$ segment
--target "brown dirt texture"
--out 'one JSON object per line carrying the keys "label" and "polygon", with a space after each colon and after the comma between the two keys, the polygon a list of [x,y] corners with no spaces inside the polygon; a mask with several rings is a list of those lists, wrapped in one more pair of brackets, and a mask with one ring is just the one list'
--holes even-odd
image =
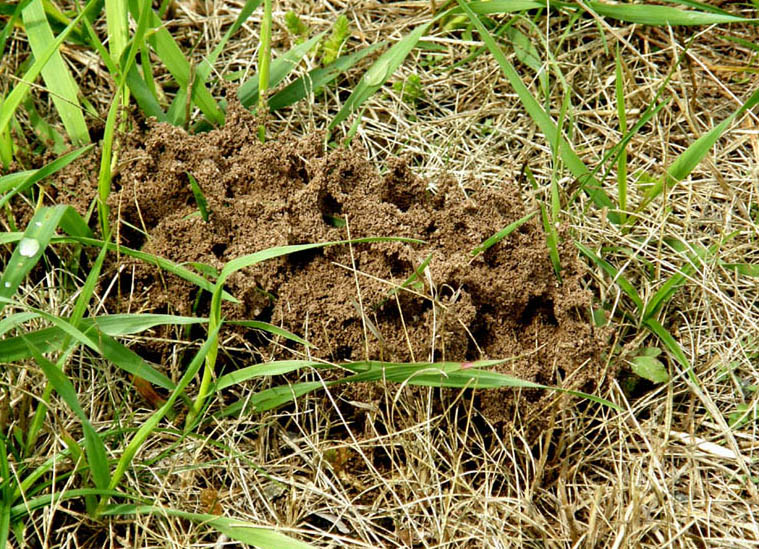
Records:
{"label": "brown dirt texture", "polygon": [[[166,124],[154,124],[125,138],[110,204],[120,244],[173,260],[208,276],[208,266],[218,270],[234,258],[271,247],[381,236],[421,239],[425,243],[388,242],[334,246],[270,260],[235,273],[225,288],[241,302],[223,304],[224,318],[268,321],[307,339],[315,346],[310,356],[334,362],[370,359],[396,362],[510,359],[496,369],[529,381],[594,392],[607,367],[600,357],[609,336],[590,322],[591,294],[581,286],[584,268],[568,238],[560,248],[563,281],[559,283],[550,262],[539,214],[499,243],[473,258],[470,252],[484,240],[528,213],[516,183],[505,181],[499,190],[472,183],[460,185],[451,178],[429,182],[416,177],[404,159],[391,159],[381,174],[360,147],[328,149],[321,133],[305,137],[273,136],[263,145],[257,137],[258,121],[240,108],[231,108],[225,126],[196,136]],[[118,299],[110,299],[112,312],[164,312],[187,315],[208,313],[209,294],[153,265],[124,257],[109,268],[120,271]],[[479,408],[491,421],[508,421],[514,412],[513,390],[480,392]],[[268,342],[255,331],[234,328],[224,340],[267,345],[265,358],[290,358],[303,347],[284,341]],[[81,190],[72,201],[81,211],[92,197],[81,192],[84,178],[94,187],[97,169],[78,166],[59,176],[59,201],[73,188]],[[202,219],[187,174],[195,177],[207,201],[208,221]],[[535,407],[555,398],[555,393],[526,391],[519,400]],[[372,398],[372,387],[352,388],[354,398]],[[162,353],[160,342],[146,354],[155,358]]]}

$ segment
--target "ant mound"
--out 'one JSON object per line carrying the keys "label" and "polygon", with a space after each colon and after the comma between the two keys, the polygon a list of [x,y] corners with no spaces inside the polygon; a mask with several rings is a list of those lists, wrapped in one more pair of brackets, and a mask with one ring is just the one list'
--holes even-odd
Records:
{"label": "ant mound", "polygon": [[[502,188],[464,187],[445,179],[428,183],[415,176],[403,160],[391,160],[382,175],[359,148],[325,150],[322,134],[301,138],[282,136],[261,144],[257,138],[257,123],[251,115],[233,108],[224,127],[194,136],[166,124],[151,124],[145,133],[131,135],[121,156],[110,204],[120,243],[187,266],[206,278],[236,257],[273,247],[373,237],[401,237],[423,242],[399,241],[334,245],[267,260],[231,275],[225,287],[240,303],[224,302],[222,313],[226,319],[262,320],[281,327],[313,343],[311,357],[336,362],[370,359],[395,362],[464,361],[506,359],[496,370],[526,380],[578,390],[595,391],[606,370],[600,356],[609,335],[590,322],[591,294],[580,285],[585,271],[568,237],[560,247],[561,283],[552,269],[539,214],[476,257],[471,252],[494,234],[528,214],[516,185],[505,182]],[[208,313],[209,293],[151,264],[121,258],[119,310],[203,315]],[[490,421],[509,421],[517,406],[541,407],[557,395],[543,391],[523,391],[518,398],[513,390],[478,391],[478,407]],[[257,331],[233,328],[222,340],[266,347],[260,352],[266,359],[291,358],[303,348],[291,342],[267,342]],[[200,198],[190,184],[193,177],[202,191]]]}

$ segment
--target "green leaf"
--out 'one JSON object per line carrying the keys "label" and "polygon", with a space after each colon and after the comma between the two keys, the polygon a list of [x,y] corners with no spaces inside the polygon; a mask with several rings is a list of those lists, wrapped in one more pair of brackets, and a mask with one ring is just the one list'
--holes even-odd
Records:
{"label": "green leaf", "polygon": [[17,194],[25,191],[40,181],[56,173],[67,166],[72,162],[92,149],[95,145],[91,145],[72,151],[60,157],[48,164],[36,170],[18,172],[0,177],[0,208],[9,202],[11,198]]}
{"label": "green leaf", "polygon": [[[55,51],[41,70],[42,75],[56,109],[71,140],[76,144],[90,143],[90,139],[88,130],[78,98],[79,89],[59,51]],[[30,46],[35,57],[41,57],[45,55],[47,46],[55,40],[44,10],[42,0],[33,0],[22,12],[23,21]]]}
{"label": "green leaf", "polygon": [[103,515],[129,515],[144,514],[160,516],[174,516],[209,526],[224,534],[230,538],[243,543],[263,549],[313,549],[312,546],[289,537],[270,528],[262,527],[246,521],[214,515],[187,512],[155,506],[126,504],[110,506],[104,510]]}
{"label": "green leaf", "polygon": [[[531,94],[518,73],[469,5],[463,0],[457,0],[460,6],[470,19],[478,31],[481,37],[494,57],[528,113],[538,126],[551,147],[560,155],[563,162],[572,174],[580,183],[583,189],[599,207],[613,209],[613,203],[592,173],[563,137],[551,117]],[[609,211],[608,218],[615,223],[619,223],[619,215]],[[493,0],[484,4],[497,4]]]}
{"label": "green leaf", "polygon": [[[45,207],[38,210],[31,220],[20,241],[16,247],[0,278],[0,298],[8,299],[14,295],[22,281],[41,258],[51,239],[64,213],[71,206],[56,206],[54,207]],[[6,301],[0,301],[0,312],[4,308]]]}
{"label": "green leaf", "polygon": [[[208,338],[193,358],[179,382],[174,388],[171,394],[164,404],[144,423],[140,427],[122,453],[112,476],[109,488],[115,489],[131,464],[137,452],[157,426],[161,420],[173,407],[176,400],[186,388],[197,373],[217,336],[219,327],[218,325],[209,332]],[[106,503],[105,498],[101,503],[101,507]]]}
{"label": "green leaf", "polygon": [[655,318],[649,318],[642,323],[655,334],[664,345],[669,352],[675,359],[687,372],[691,381],[694,385],[699,386],[699,382],[691,365],[678,343],[666,329]]}
{"label": "green leaf", "polygon": [[317,68],[302,76],[271,97],[269,101],[269,107],[271,111],[276,111],[295,103],[300,100],[317,91],[337,78],[338,75],[346,71],[367,56],[373,53],[378,49],[383,47],[387,42],[380,42],[364,48],[357,52],[340,57],[331,64],[323,68]]}
{"label": "green leaf", "polygon": [[642,210],[653,200],[663,192],[665,188],[669,188],[682,181],[688,176],[710,151],[716,142],[735,119],[759,103],[759,91],[757,89],[741,107],[712,129],[694,142],[684,151],[677,158],[668,168],[665,175],[660,179],[648,191],[638,210]]}
{"label": "green leaf", "polygon": [[[269,87],[272,88],[280,82],[291,72],[295,69],[305,55],[325,33],[321,33],[302,44],[297,45],[283,55],[276,59],[271,63],[269,79]],[[257,103],[259,94],[259,82],[258,75],[254,75],[239,87],[238,98],[243,105],[247,107],[252,107]]]}
{"label": "green leaf", "polygon": [[263,377],[270,377],[276,375],[281,375],[305,368],[316,368],[326,366],[322,363],[302,360],[286,360],[282,361],[276,361],[258,364],[236,370],[217,379],[214,389],[218,391],[243,382],[252,379]]}
{"label": "green leaf", "polygon": [[664,364],[656,358],[648,356],[638,356],[632,359],[632,369],[635,374],[654,383],[666,383],[669,379],[669,375]]}
{"label": "green leaf", "polygon": [[186,171],[192,191],[202,218],[204,222],[208,222],[209,215],[207,201],[200,186],[194,176],[190,173]]}
{"label": "green leaf", "polygon": [[628,296],[633,302],[638,310],[642,312],[644,309],[644,304],[638,293],[629,281],[626,280],[617,270],[617,269],[586,247],[578,242],[575,242],[575,246],[587,257],[605,272]]}
{"label": "green leaf", "polygon": [[88,463],[96,487],[103,490],[109,486],[110,476],[107,453],[103,442],[96,432],[78,401],[76,391],[71,383],[61,370],[54,364],[43,357],[39,351],[30,345],[31,351],[37,363],[55,390],[82,423],[85,439],[85,445]]}
{"label": "green leaf", "polygon": [[366,72],[333,120],[327,128],[332,129],[358,110],[361,105],[379,89],[398,68],[427,30],[431,23],[426,23],[417,28],[394,45],[379,57],[376,61]]}
{"label": "green leaf", "polygon": [[0,108],[0,135],[3,135],[10,123],[16,110],[29,90],[31,85],[59,48],[68,35],[77,27],[81,18],[85,16],[93,6],[97,6],[98,0],[89,0],[82,11],[79,14],[47,47],[39,56],[35,55],[35,61],[26,72],[20,82],[16,84],[11,92],[3,102]]}
{"label": "green leaf", "polygon": [[665,6],[646,4],[612,4],[593,1],[589,1],[585,4],[593,11],[600,15],[626,22],[653,26],[704,25],[731,23],[742,23],[751,22],[752,20],[737,16],[720,13],[714,13],[686,10]]}
{"label": "green leaf", "polygon": [[243,320],[239,321],[229,321],[226,323],[233,325],[237,325],[260,330],[267,332],[273,335],[279,336],[307,347],[313,348],[314,346],[304,339],[282,328],[266,322],[251,320]]}

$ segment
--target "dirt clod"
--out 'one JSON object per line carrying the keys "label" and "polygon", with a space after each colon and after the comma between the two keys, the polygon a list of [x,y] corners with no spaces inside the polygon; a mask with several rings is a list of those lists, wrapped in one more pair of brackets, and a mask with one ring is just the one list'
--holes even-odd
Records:
{"label": "dirt clod", "polygon": [[[322,134],[303,138],[282,135],[261,144],[257,138],[257,123],[248,113],[233,109],[224,128],[193,136],[166,124],[152,124],[144,134],[131,137],[121,160],[110,203],[121,244],[164,257],[205,274],[242,255],[277,246],[377,236],[416,238],[425,243],[393,242],[333,246],[269,260],[234,274],[226,286],[241,304],[224,303],[223,314],[228,319],[257,319],[277,324],[315,344],[312,356],[333,361],[376,359],[395,362],[443,360],[469,361],[487,358],[509,358],[498,370],[527,380],[593,391],[604,370],[599,355],[604,335],[594,330],[589,319],[591,295],[580,286],[583,269],[570,243],[561,247],[562,283],[558,283],[549,259],[538,215],[499,243],[473,259],[470,250],[527,212],[517,186],[507,181],[497,190],[474,185],[463,188],[451,179],[427,182],[417,178],[403,159],[390,159],[383,174],[369,162],[361,148],[325,150]],[[207,314],[208,294],[189,283],[150,264],[122,258],[120,309],[189,314]],[[480,409],[493,421],[509,420],[515,410],[513,392],[496,391],[480,394]],[[202,219],[187,173],[197,180],[207,201],[208,221]],[[541,405],[554,394],[528,392],[523,397],[531,407]],[[293,356],[281,345],[267,349],[267,357]],[[237,330],[236,337],[255,341],[251,331]]]}

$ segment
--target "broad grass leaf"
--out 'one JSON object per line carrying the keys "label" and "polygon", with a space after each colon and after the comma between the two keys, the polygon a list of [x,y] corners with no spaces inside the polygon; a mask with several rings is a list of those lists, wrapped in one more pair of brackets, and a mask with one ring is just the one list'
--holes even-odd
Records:
{"label": "broad grass leaf", "polygon": [[645,320],[643,324],[655,335],[658,337],[667,350],[686,371],[692,383],[699,387],[699,381],[689,361],[682,350],[680,346],[674,338],[659,321],[654,318],[650,318]]}
{"label": "broad grass leaf", "polygon": [[637,375],[654,383],[666,383],[669,379],[669,375],[665,366],[661,361],[654,357],[646,356],[638,356],[634,358],[633,357],[631,366],[634,373]]}
{"label": "broad grass leaf", "polygon": [[[176,385],[163,406],[155,412],[151,416],[146,422],[142,424],[122,453],[112,476],[109,488],[115,490],[127,469],[131,464],[137,452],[162,419],[172,408],[175,402],[196,375],[218,334],[218,326],[210,332],[208,338],[200,348],[188,366],[180,380]],[[106,503],[103,499],[101,506]]]}
{"label": "broad grass leaf", "polygon": [[[324,31],[303,43],[295,46],[283,55],[272,61],[270,68],[269,81],[269,89],[273,88],[295,69],[307,52],[320,40],[324,33]],[[259,75],[255,74],[239,87],[238,98],[243,105],[247,107],[252,107],[258,102],[259,94]]]}
{"label": "broad grass leaf", "polygon": [[269,107],[272,112],[293,104],[320,89],[334,80],[340,74],[348,70],[361,60],[386,44],[385,42],[380,42],[348,55],[342,56],[326,67],[314,69],[291,83],[279,92],[273,95],[269,100]]}
{"label": "broad grass leaf", "polygon": [[61,170],[78,158],[90,151],[95,145],[89,145],[65,154],[39,169],[15,173],[0,177],[0,208],[4,207],[10,200],[15,195],[27,190],[37,183]]}
{"label": "broad grass leaf", "polygon": [[261,549],[314,549],[311,545],[302,542],[278,532],[271,528],[263,527],[246,521],[209,514],[192,513],[158,506],[124,504],[126,505],[113,505],[104,510],[103,514],[120,516],[142,514],[158,516],[171,516],[181,518],[212,527],[230,538],[248,545],[257,547]]}
{"label": "broad grass leaf", "polygon": [[[600,183],[580,158],[562,136],[553,120],[532,95],[513,66],[467,2],[463,0],[457,0],[459,5],[473,23],[488,48],[500,66],[502,71],[517,94],[525,109],[538,126],[551,146],[554,150],[554,154],[558,154],[571,173],[580,183],[583,189],[599,207],[613,209],[614,205]],[[619,215],[609,211],[608,218],[615,223],[619,223]],[[485,4],[494,4],[497,2],[488,2]]]}
{"label": "broad grass leaf", "polygon": [[332,129],[358,110],[360,106],[384,84],[403,62],[408,55],[427,30],[431,22],[421,25],[394,45],[380,56],[375,62],[365,73],[333,120],[329,124],[328,129]]}
{"label": "broad grass leaf", "polygon": [[103,442],[91,424],[87,416],[79,403],[76,391],[67,377],[57,366],[42,356],[37,349],[29,345],[35,360],[57,393],[77,417],[81,421],[85,439],[85,449],[90,470],[95,486],[100,489],[106,489],[110,481],[110,474],[107,453]]}
{"label": "broad grass leaf", "polygon": [[89,0],[82,10],[46,48],[39,56],[35,56],[34,62],[25,73],[20,82],[16,84],[11,92],[4,100],[0,106],[0,135],[4,134],[18,107],[33,83],[42,70],[59,48],[69,34],[78,27],[80,21],[92,8],[98,4],[99,0]]}
{"label": "broad grass leaf", "polygon": [[[56,230],[64,214],[69,206],[41,207],[31,219],[21,239],[18,243],[0,278],[0,298],[10,299],[14,295],[22,281],[41,258]],[[0,312],[8,302],[0,300]]]}
{"label": "broad grass leaf", "polygon": [[[78,98],[79,89],[60,53],[56,50],[42,69],[41,73],[53,103],[72,142],[76,144],[90,143],[89,133]],[[42,0],[34,0],[22,11],[22,18],[30,46],[35,57],[42,57],[48,45],[54,41],[54,35],[46,16]]]}
{"label": "broad grass leaf", "polygon": [[281,375],[305,368],[313,368],[324,367],[325,364],[317,362],[302,360],[283,360],[263,363],[239,369],[224,375],[218,378],[215,384],[215,390],[221,390],[248,380],[263,377],[270,377],[276,375]]}
{"label": "broad grass leaf", "polygon": [[744,23],[752,21],[742,17],[721,13],[687,10],[666,6],[647,4],[613,4],[594,1],[589,1],[585,4],[592,10],[602,16],[630,23],[634,23],[652,26],[676,26],[707,25],[733,23]]}
{"label": "broad grass leaf", "polygon": [[[117,314],[83,318],[78,325],[81,331],[87,333],[94,327],[102,334],[114,337],[139,333],[159,325],[190,325],[208,322],[207,319],[201,318],[154,314]],[[54,326],[26,333],[22,336],[15,336],[0,340],[0,355],[8,362],[15,362],[31,356],[25,340],[40,350],[43,354],[60,350],[67,333],[57,326]],[[0,335],[11,329],[22,326],[24,322],[40,316],[35,313],[26,311],[11,315],[0,321]]]}

